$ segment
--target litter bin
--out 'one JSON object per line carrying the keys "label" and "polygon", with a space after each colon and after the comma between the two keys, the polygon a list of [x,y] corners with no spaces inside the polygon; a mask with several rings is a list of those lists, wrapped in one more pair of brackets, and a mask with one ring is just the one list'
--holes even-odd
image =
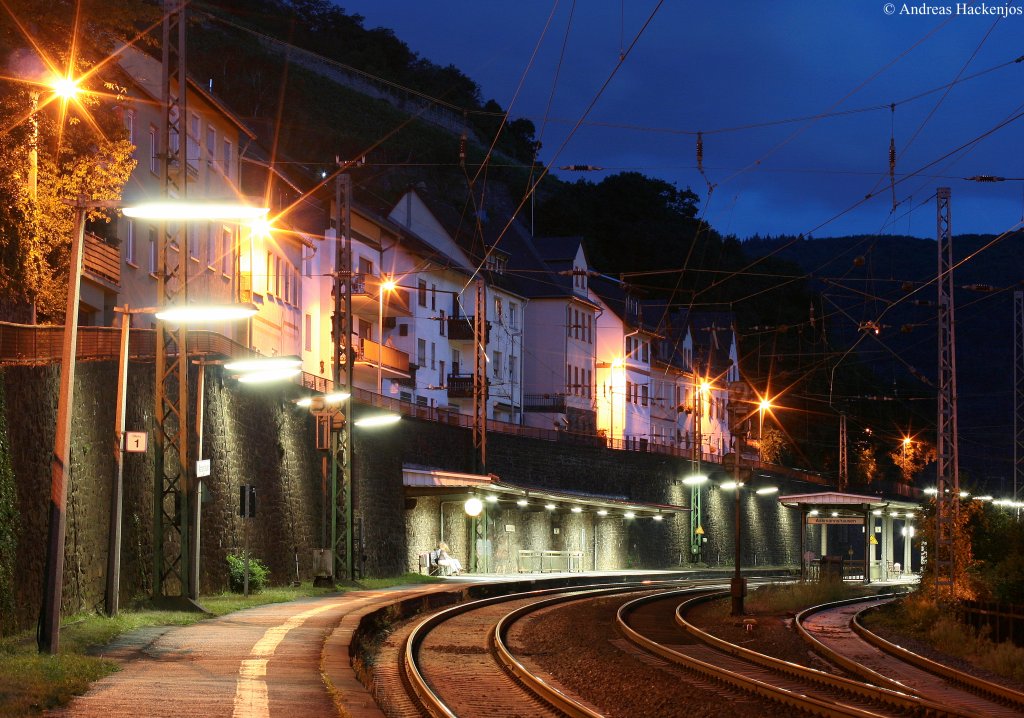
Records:
{"label": "litter bin", "polygon": [[820,564],[820,581],[843,581],[843,564],[844,560],[842,556],[822,556]]}

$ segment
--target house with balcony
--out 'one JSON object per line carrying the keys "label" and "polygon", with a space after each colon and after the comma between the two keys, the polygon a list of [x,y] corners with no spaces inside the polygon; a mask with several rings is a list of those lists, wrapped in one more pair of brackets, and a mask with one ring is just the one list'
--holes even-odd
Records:
{"label": "house with balcony", "polygon": [[628,284],[604,275],[589,278],[589,296],[600,308],[595,325],[597,422],[599,433],[606,437],[609,446],[645,450],[651,441],[652,377],[652,346],[661,336],[650,323],[644,321],[639,297]]}
{"label": "house with balcony", "polygon": [[[487,384],[487,417],[494,421],[521,424],[522,391],[523,325],[526,298],[516,291],[514,280],[506,274],[510,254],[499,246],[473,243],[474,228],[488,224],[480,217],[464,217],[446,204],[417,189],[409,189],[391,209],[388,218],[402,229],[399,241],[384,254],[387,266],[402,286],[412,287],[412,316],[408,322],[400,323],[396,345],[409,348],[417,368],[415,387],[399,388],[399,395],[436,408],[471,415],[473,411],[473,375],[477,351],[482,352]],[[484,335],[478,344],[474,319],[481,312],[483,316]]]}
{"label": "house with balcony", "polygon": [[[192,221],[182,226],[168,225],[172,235],[180,237],[168,247],[181,270],[179,278],[187,281],[189,301],[230,303],[242,301],[255,290],[245,282],[262,281],[262,294],[267,297],[267,283],[273,284],[274,307],[297,306],[301,300],[296,287],[297,272],[272,262],[272,281],[262,244],[246,223],[214,221]],[[164,230],[160,222],[119,217],[108,226],[107,244],[119,252],[87,240],[85,251],[87,270],[83,278],[83,314],[95,316],[96,323],[114,324],[113,306],[150,307],[164,303],[157,295],[158,233]],[[240,149],[256,137],[228,108],[203,87],[189,80],[186,87],[188,116],[181,120],[186,131],[184,167],[171,168],[178,175],[179,199],[238,202],[245,199],[240,188]],[[162,69],[160,61],[130,46],[117,56],[119,65],[129,82],[121,115],[135,149],[136,167],[122,192],[125,205],[162,200],[163,187],[161,177],[164,150],[161,146]],[[260,326],[255,318],[249,326],[232,323],[208,327],[248,346]],[[283,335],[266,339],[267,350],[289,351],[286,323],[279,313],[268,321]],[[144,314],[134,320],[140,326],[154,326],[155,319]],[[264,303],[261,313],[271,305]]]}
{"label": "house with balcony", "polygon": [[601,307],[589,296],[590,267],[580,237],[566,237],[529,239],[524,232],[513,239],[511,265],[518,271],[520,291],[528,297],[524,339],[524,423],[530,426],[592,436],[597,434],[596,363],[596,316]]}
{"label": "house with balcony", "polygon": [[[415,380],[415,367],[407,349],[398,347],[411,313],[411,290],[386,270],[385,248],[396,245],[400,231],[393,223],[354,201],[349,208],[349,238],[352,266],[351,290],[352,304],[352,335],[348,343],[353,364],[353,382],[355,387],[374,393],[382,393],[398,399],[398,386],[410,386]],[[335,317],[335,277],[339,267],[344,271],[343,243],[333,222],[340,213],[333,196],[315,211],[299,211],[301,201],[316,204],[316,200],[296,187],[287,205],[292,208],[282,219],[296,213],[295,221],[306,227],[324,227],[318,234],[307,235],[310,241],[302,250],[300,283],[304,296],[300,323],[302,340],[298,353],[304,371],[327,382],[332,381],[335,349],[334,331],[343,329],[344,295],[339,293],[338,313]]]}

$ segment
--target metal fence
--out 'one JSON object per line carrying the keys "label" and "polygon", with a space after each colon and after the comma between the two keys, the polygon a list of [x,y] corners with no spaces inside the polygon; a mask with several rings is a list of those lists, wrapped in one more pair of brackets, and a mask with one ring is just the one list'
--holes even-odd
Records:
{"label": "metal fence", "polygon": [[[46,364],[61,361],[64,327],[57,325],[25,325],[0,322],[0,364]],[[487,430],[491,432],[555,442],[565,442],[580,446],[600,447],[637,452],[692,458],[693,449],[655,443],[637,438],[611,439],[598,435],[532,427],[488,419]],[[364,389],[354,388],[353,399],[365,405],[378,407],[407,416],[472,429],[472,416],[443,408],[433,407],[380,395]],[[120,327],[78,327],[77,360],[116,360],[119,356]],[[228,358],[241,358],[258,356],[254,352],[219,333],[206,330],[189,330],[188,345],[190,354]],[[129,355],[135,359],[155,359],[155,329],[131,329]],[[744,468],[761,468],[815,483],[826,483],[821,476],[805,471],[744,460]],[[300,385],[313,391],[326,393],[333,390],[333,382],[327,378],[303,372],[297,381]],[[704,463],[723,464],[723,458],[720,454],[704,453],[701,459]]]}
{"label": "metal fence", "polygon": [[977,632],[983,632],[992,640],[996,642],[1010,641],[1016,645],[1024,647],[1024,605],[976,601],[962,601],[958,607],[961,622],[965,623],[973,627]]}

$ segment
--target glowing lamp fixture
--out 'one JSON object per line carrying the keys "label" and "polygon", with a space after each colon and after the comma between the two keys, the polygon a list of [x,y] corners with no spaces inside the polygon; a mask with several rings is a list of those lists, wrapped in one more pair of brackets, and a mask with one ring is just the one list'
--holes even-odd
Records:
{"label": "glowing lamp fixture", "polygon": [[242,383],[269,383],[288,379],[297,375],[302,372],[300,368],[278,368],[249,372],[238,375],[238,381]]}
{"label": "glowing lamp fixture", "polygon": [[490,503],[494,503],[498,502],[498,497],[495,495],[487,495],[486,497],[486,501]]}
{"label": "glowing lamp fixture", "polygon": [[902,441],[904,447],[908,447],[912,442],[911,438],[909,437],[905,437]]}
{"label": "glowing lamp fixture", "polygon": [[380,287],[382,291],[393,291],[398,287],[397,282],[393,280],[386,280],[381,282]]}
{"label": "glowing lamp fixture", "polygon": [[[349,392],[335,392],[315,397],[326,404],[338,404],[350,398]],[[314,397],[310,396],[301,399],[296,402],[298,406],[306,408],[310,407],[313,403]]]}
{"label": "glowing lamp fixture", "polygon": [[820,512],[816,509],[812,510],[809,513],[810,516],[817,516],[819,513]]}
{"label": "glowing lamp fixture", "polygon": [[744,485],[740,482],[733,481],[729,481],[721,484],[721,490],[736,490]]}
{"label": "glowing lamp fixture", "polygon": [[385,426],[399,422],[402,417],[398,414],[380,414],[363,418],[355,421],[353,425],[363,428],[369,428]]}
{"label": "glowing lamp fixture", "polygon": [[832,518],[833,517],[837,517],[839,516],[838,512],[835,512],[835,511],[831,513]]}
{"label": "glowing lamp fixture", "polygon": [[224,321],[246,319],[258,313],[255,306],[247,304],[238,304],[236,305],[194,305],[165,307],[154,313],[156,318],[165,322],[179,324],[210,323]]}
{"label": "glowing lamp fixture", "polygon": [[629,519],[634,519],[635,517],[635,513],[630,511],[624,513],[624,518]]}
{"label": "glowing lamp fixture", "polygon": [[757,489],[755,493],[759,495],[765,495],[772,494],[778,492],[778,486],[771,486],[769,487],[764,487]]}
{"label": "glowing lamp fixture", "polygon": [[983,495],[981,496],[976,496],[975,499],[979,501],[992,501],[993,499],[994,498],[990,495]]}
{"label": "glowing lamp fixture", "polygon": [[552,503],[549,503],[544,506],[548,510],[554,510],[556,509],[556,505]]}
{"label": "glowing lamp fixture", "polygon": [[772,405],[770,401],[766,399],[762,399],[759,404],[759,410],[763,412],[763,411],[767,411],[771,409]]}
{"label": "glowing lamp fixture", "polygon": [[578,506],[575,506],[571,508],[571,512],[574,513],[578,514],[582,512],[582,508]]}
{"label": "glowing lamp fixture", "polygon": [[52,80],[50,85],[56,95],[65,101],[71,99],[76,96],[80,89],[77,82],[69,78],[60,77]]}
{"label": "glowing lamp fixture", "polygon": [[528,500],[524,499],[520,499],[517,501],[517,505],[521,507],[525,507],[529,504]]}
{"label": "glowing lamp fixture", "polygon": [[692,475],[683,479],[683,484],[690,486],[699,485],[704,483],[708,481],[708,477],[701,475]]}
{"label": "glowing lamp fixture", "polygon": [[933,487],[929,488],[924,489],[924,493],[930,495],[936,495],[937,493],[937,489]]}
{"label": "glowing lamp fixture", "polygon": [[959,496],[961,498],[966,498],[970,496],[970,493],[966,491],[960,491]]}
{"label": "glowing lamp fixture", "polygon": [[664,517],[660,514],[657,514],[652,517],[654,521],[658,521],[658,522],[662,521]]}
{"label": "glowing lamp fixture", "polygon": [[179,221],[198,220],[255,220],[264,218],[268,211],[267,207],[255,207],[238,203],[203,203],[179,201],[175,202],[151,202],[123,208],[122,213],[128,217],[140,219],[171,219]]}
{"label": "glowing lamp fixture", "polygon": [[483,502],[479,499],[475,497],[470,497],[464,504],[464,509],[466,514],[471,517],[475,517],[479,516],[483,509]]}
{"label": "glowing lamp fixture", "polygon": [[872,512],[874,516],[882,516],[882,513],[884,513],[880,510],[875,510]]}
{"label": "glowing lamp fixture", "polygon": [[604,509],[601,509],[597,511],[597,515],[601,517],[605,517],[608,515],[608,511]]}
{"label": "glowing lamp fixture", "polygon": [[224,365],[225,369],[229,371],[246,372],[259,372],[289,369],[294,369],[301,366],[301,360],[296,357],[258,357],[260,358],[247,359],[230,362]]}

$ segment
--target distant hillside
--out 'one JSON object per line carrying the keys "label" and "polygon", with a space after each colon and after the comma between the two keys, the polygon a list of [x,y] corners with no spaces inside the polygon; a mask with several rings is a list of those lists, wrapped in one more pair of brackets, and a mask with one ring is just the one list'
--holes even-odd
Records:
{"label": "distant hillside", "polygon": [[[745,250],[752,256],[770,255],[795,262],[812,277],[811,288],[821,293],[829,341],[834,351],[844,351],[857,342],[856,354],[873,369],[890,397],[913,398],[917,415],[934,425],[937,357],[936,308],[937,249],[935,240],[898,236],[855,236],[824,239],[756,238],[744,243]],[[1024,234],[1018,233],[997,241],[993,236],[964,235],[954,237],[954,291],[961,465],[965,480],[992,492],[1012,490],[1013,432],[1013,290],[1024,289]]]}

